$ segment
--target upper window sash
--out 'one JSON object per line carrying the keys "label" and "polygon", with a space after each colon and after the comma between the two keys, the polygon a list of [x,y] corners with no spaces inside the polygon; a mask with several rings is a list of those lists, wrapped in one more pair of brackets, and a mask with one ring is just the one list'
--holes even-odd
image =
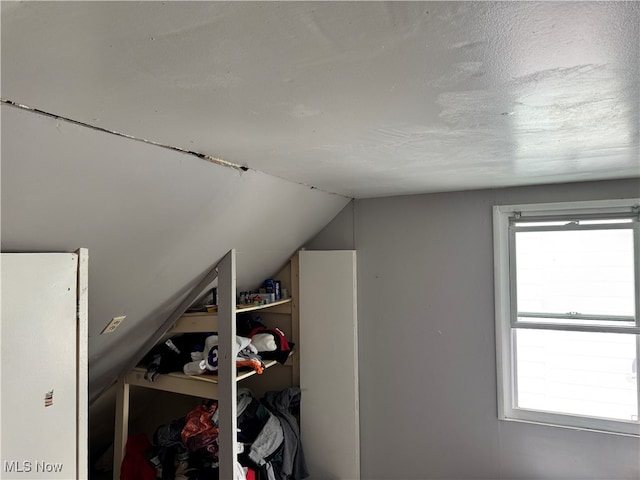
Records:
{"label": "upper window sash", "polygon": [[[620,212],[612,214],[587,214],[573,215],[569,214],[541,216],[537,215],[523,218],[521,214],[514,212],[508,219],[509,266],[510,286],[510,327],[517,328],[586,331],[640,334],[640,243],[640,225],[637,212]],[[635,304],[634,316],[620,315],[592,315],[575,312],[555,313],[541,311],[535,312],[518,311],[517,296],[516,232],[588,231],[619,230],[620,229],[633,231]],[[529,320],[520,320],[525,317]]]}

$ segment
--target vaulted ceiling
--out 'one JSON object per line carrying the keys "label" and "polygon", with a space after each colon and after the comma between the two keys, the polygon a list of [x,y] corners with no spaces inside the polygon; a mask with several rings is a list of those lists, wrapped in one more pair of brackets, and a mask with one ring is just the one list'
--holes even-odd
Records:
{"label": "vaulted ceiling", "polygon": [[2,99],[107,130],[198,153],[348,197],[365,197],[506,186],[629,177],[639,175],[640,5],[636,2],[476,2],[2,2]]}

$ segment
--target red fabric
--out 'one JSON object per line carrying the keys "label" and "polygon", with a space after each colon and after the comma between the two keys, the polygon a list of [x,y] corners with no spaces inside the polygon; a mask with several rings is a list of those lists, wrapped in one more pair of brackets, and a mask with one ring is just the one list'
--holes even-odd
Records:
{"label": "red fabric", "polygon": [[251,468],[248,468],[246,476],[246,480],[256,480],[255,473]]}
{"label": "red fabric", "polygon": [[211,406],[200,405],[191,410],[185,417],[185,425],[181,433],[182,440],[184,444],[187,444],[189,439],[200,434],[204,434],[217,435],[218,430],[216,425],[213,422],[212,418],[217,408],[217,403],[212,403]]}
{"label": "red fabric", "polygon": [[218,425],[214,423],[212,418],[217,408],[217,402],[213,402],[210,406],[200,405],[191,410],[185,417],[186,422],[181,434],[182,441],[190,451],[196,451],[204,449],[211,454],[213,459],[217,459],[218,451]]}
{"label": "red fabric", "polygon": [[144,434],[129,436],[126,445],[126,452],[120,470],[120,480],[155,480],[156,476],[156,471],[147,461],[143,453],[152,446]]}

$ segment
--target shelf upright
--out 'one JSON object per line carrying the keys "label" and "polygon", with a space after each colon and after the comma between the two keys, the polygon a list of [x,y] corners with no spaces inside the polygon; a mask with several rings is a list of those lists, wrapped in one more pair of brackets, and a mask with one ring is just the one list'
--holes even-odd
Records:
{"label": "shelf upright", "polygon": [[219,417],[219,479],[241,480],[235,478],[234,465],[237,448],[237,412],[236,391],[237,393],[235,355],[233,350],[236,334],[236,252],[233,248],[223,258],[218,266],[218,305],[219,353],[218,387],[219,397],[218,401]]}

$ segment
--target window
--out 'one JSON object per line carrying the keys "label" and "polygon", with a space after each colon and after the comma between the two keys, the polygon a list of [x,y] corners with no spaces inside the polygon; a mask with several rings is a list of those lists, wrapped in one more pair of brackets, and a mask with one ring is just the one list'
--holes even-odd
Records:
{"label": "window", "polygon": [[590,202],[501,206],[494,206],[494,250],[499,418],[504,419],[640,436],[638,359],[640,348],[640,199]]}

